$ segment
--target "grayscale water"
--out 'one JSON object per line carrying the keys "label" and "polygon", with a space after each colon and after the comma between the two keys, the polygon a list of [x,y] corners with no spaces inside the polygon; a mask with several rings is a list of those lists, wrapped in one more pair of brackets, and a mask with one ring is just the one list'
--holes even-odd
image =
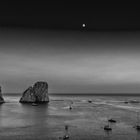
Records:
{"label": "grayscale water", "polygon": [[[140,132],[133,128],[137,121],[137,111],[140,111],[140,103],[131,103],[125,104],[124,101],[129,100],[140,100],[140,96],[80,96],[74,96],[50,95],[50,101],[48,105],[41,105],[35,106],[24,104],[20,104],[18,101],[21,96],[10,95],[4,96],[6,103],[0,105],[0,140],[7,140],[9,139],[14,140],[57,140],[62,138],[65,132],[64,129],[65,125],[69,125],[69,132],[70,140],[131,140],[140,140]],[[111,124],[112,132],[105,132],[103,128],[109,118],[114,118],[118,122],[115,124]],[[73,109],[69,111],[69,106],[71,103],[73,101],[72,105]],[[92,103],[88,103],[89,99],[93,101]]]}

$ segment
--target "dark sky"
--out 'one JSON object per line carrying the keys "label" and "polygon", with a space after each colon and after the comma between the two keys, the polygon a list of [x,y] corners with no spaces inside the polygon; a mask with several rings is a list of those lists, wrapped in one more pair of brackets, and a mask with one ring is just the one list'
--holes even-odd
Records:
{"label": "dark sky", "polygon": [[[31,1],[25,2],[20,1],[15,3],[13,1],[4,5],[0,4],[0,85],[2,85],[3,92],[21,92],[31,85],[35,82],[40,80],[47,81],[49,85],[49,92],[52,93],[56,92],[57,93],[140,93],[140,17],[137,4],[99,4],[83,3],[77,4],[57,2],[53,3],[43,3],[35,1],[31,3]],[[86,27],[82,28],[82,23],[86,23]]]}
{"label": "dark sky", "polygon": [[63,2],[59,1],[55,2],[49,2],[30,1],[26,2],[26,1],[15,2],[15,4],[12,0],[12,2],[0,6],[0,25],[2,26],[23,27],[34,28],[32,27],[39,28],[55,29],[76,30],[81,30],[82,28],[82,23],[86,23],[86,30],[135,30],[140,29],[140,22],[139,5],[137,4],[97,4],[85,2],[77,3]]}

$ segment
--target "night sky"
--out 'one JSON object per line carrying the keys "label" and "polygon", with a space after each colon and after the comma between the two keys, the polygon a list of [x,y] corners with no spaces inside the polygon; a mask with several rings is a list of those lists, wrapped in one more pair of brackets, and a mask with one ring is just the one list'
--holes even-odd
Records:
{"label": "night sky", "polygon": [[30,1],[26,2],[26,1],[15,2],[13,1],[8,4],[4,5],[0,4],[0,21],[1,19],[0,25],[2,26],[6,26],[32,28],[41,28],[67,30],[81,30],[81,26],[82,22],[87,24],[86,30],[122,30],[133,29],[135,30],[140,29],[140,22],[139,5],[137,4],[97,4],[85,2],[77,3],[63,2],[59,1],[55,2],[42,2],[36,1],[34,0],[34,2]]}
{"label": "night sky", "polygon": [[[34,3],[29,3],[22,2],[14,4],[14,3],[0,6],[0,85],[2,86],[3,92],[21,92],[37,81],[47,81],[49,85],[49,92],[52,93],[140,93],[140,16],[137,4],[86,4],[54,3],[39,3],[35,0]],[[83,22],[87,26],[82,27]]]}

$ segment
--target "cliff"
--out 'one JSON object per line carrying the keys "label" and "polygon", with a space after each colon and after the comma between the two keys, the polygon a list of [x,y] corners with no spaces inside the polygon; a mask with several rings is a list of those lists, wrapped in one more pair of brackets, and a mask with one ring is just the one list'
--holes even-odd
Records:
{"label": "cliff", "polygon": [[47,103],[49,102],[48,89],[48,83],[46,82],[36,82],[33,86],[33,87],[31,86],[23,92],[22,96],[19,102],[24,103]]}
{"label": "cliff", "polygon": [[4,100],[2,96],[2,91],[0,86],[0,104],[5,102],[4,101]]}

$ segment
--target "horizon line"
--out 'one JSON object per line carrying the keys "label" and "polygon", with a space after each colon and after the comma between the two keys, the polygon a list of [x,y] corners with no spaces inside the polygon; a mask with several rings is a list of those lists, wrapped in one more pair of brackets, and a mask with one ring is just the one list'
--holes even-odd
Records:
{"label": "horizon line", "polygon": [[[50,95],[113,95],[111,96],[118,95],[140,95],[140,93],[47,93]],[[4,95],[20,95],[21,94],[22,96],[22,93],[1,93]]]}

